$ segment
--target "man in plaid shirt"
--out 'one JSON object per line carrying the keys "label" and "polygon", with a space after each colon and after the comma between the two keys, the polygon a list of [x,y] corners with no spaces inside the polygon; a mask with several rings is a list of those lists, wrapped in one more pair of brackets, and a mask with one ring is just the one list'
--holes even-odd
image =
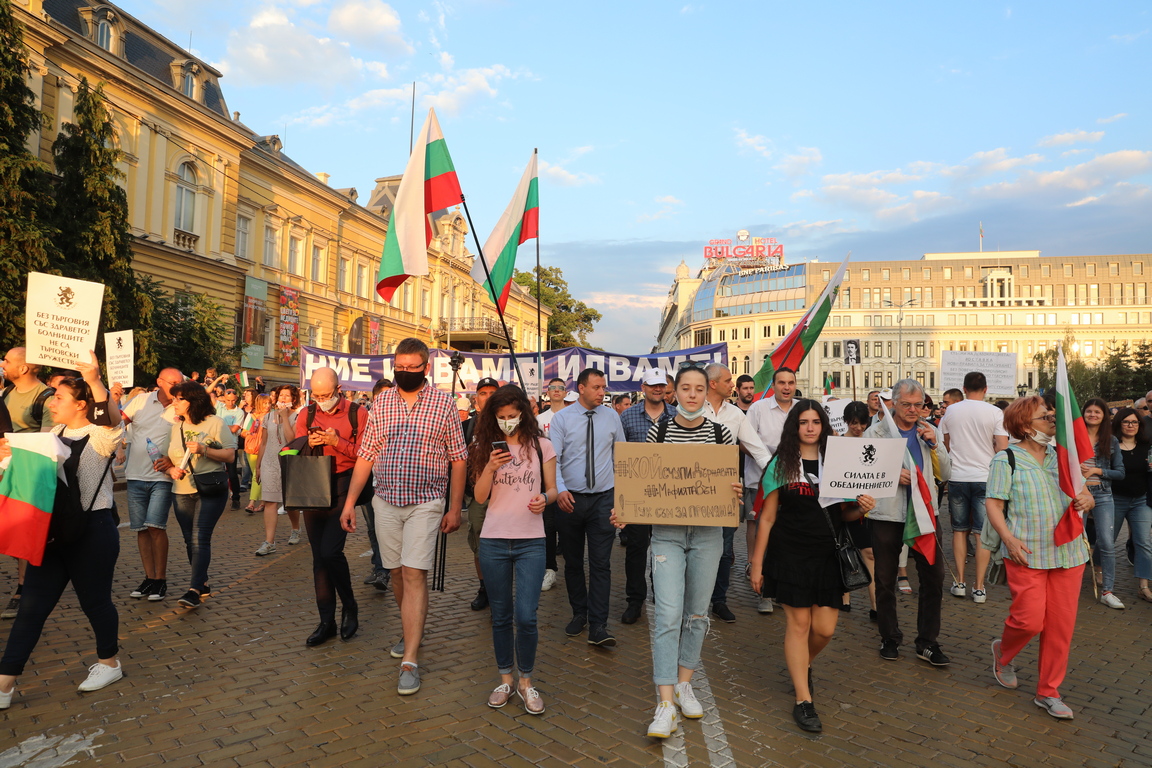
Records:
{"label": "man in plaid shirt", "polygon": [[[402,695],[414,694],[421,687],[417,660],[427,613],[427,573],[432,567],[438,533],[451,533],[460,526],[465,477],[466,451],[459,416],[451,397],[435,388],[426,377],[429,367],[429,348],[419,339],[407,338],[398,343],[394,356],[395,388],[384,390],[376,397],[368,417],[341,522],[347,532],[356,530],[355,500],[372,472],[375,485],[373,504],[376,531],[384,568],[392,570],[392,586],[401,615],[404,638],[391,649],[391,657],[402,659],[398,692]],[[451,472],[451,497],[445,512],[445,498]]]}

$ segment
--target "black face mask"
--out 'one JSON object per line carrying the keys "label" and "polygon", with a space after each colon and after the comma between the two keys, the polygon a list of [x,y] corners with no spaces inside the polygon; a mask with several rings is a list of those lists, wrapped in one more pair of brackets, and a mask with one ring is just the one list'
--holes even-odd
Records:
{"label": "black face mask", "polygon": [[425,383],[426,377],[423,371],[416,372],[408,371],[394,371],[394,379],[397,387],[406,392],[414,392],[420,389]]}

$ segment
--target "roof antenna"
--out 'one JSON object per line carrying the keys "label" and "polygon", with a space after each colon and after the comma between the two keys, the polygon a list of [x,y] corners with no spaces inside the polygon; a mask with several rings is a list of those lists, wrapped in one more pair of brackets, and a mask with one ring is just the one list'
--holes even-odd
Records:
{"label": "roof antenna", "polygon": [[192,31],[190,31],[189,36],[188,50],[191,52],[192,46]]}

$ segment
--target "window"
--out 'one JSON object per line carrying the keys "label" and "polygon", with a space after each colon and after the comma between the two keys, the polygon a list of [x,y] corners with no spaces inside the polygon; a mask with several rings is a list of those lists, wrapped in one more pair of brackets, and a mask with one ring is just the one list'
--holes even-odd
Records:
{"label": "window", "polygon": [[891,275],[890,269],[886,268],[882,268],[882,280],[886,281],[890,279],[890,273]]}
{"label": "window", "polygon": [[891,388],[893,384],[893,373],[890,371],[886,372],[887,388]]}
{"label": "window", "polygon": [[270,359],[275,357],[275,334],[274,336],[272,317],[269,315],[265,315],[264,322],[264,357]]}
{"label": "window", "polygon": [[777,335],[781,337],[785,336],[786,332],[785,325],[781,324],[777,326]]}
{"label": "window", "polygon": [[902,268],[902,279],[906,280],[910,279],[910,272],[911,272],[910,268]]}
{"label": "window", "polygon": [[[1119,276],[1119,264],[1111,261],[1108,265],[1109,271],[1109,276]],[[1090,265],[1090,274],[1095,275],[1095,263]]]}
{"label": "window", "polygon": [[828,270],[822,270],[822,278],[824,282],[828,282],[830,279],[830,271]]}
{"label": "window", "polygon": [[832,357],[836,359],[841,358],[841,342],[836,341],[832,343]]}
{"label": "window", "polygon": [[355,295],[367,298],[366,285],[366,267],[362,264],[357,264],[355,276]]}
{"label": "window", "polygon": [[968,279],[973,279],[973,269],[971,266],[967,266],[964,268],[965,278]]}
{"label": "window", "polygon": [[888,358],[894,357],[894,343],[890,341],[887,344],[887,354]]}
{"label": "window", "polygon": [[1051,277],[1051,272],[1050,265],[1041,265],[1041,277]]}
{"label": "window", "polygon": [[916,344],[916,357],[925,357],[925,343],[922,341],[918,341]]}
{"label": "window", "polygon": [[883,343],[879,341],[873,342],[873,357],[879,358],[883,356]]}
{"label": "window", "polygon": [[945,280],[952,280],[952,267],[944,267],[943,270]]}
{"label": "window", "polygon": [[420,303],[421,315],[424,317],[431,317],[431,306],[429,289],[423,289],[421,293],[421,305]]}
{"label": "window", "polygon": [[339,261],[338,270],[338,279],[337,284],[338,290],[348,292],[348,274],[350,265],[349,260],[345,258],[341,258]]}
{"label": "window", "polygon": [[249,259],[249,243],[252,220],[244,216],[237,216],[237,228],[235,254],[238,258]]}
{"label": "window", "polygon": [[746,326],[744,329],[743,338],[746,340],[750,340],[751,336],[751,326]]}
{"label": "window", "polygon": [[726,332],[723,328],[719,330],[718,340],[721,341],[725,341],[726,339]]}
{"label": "window", "polygon": [[106,20],[102,20],[98,23],[97,30],[97,44],[102,48],[108,51],[112,51],[112,25]]}
{"label": "window", "polygon": [[175,205],[175,228],[190,233],[194,232],[195,220],[195,193],[196,175],[191,163],[182,163],[178,170],[178,178]]}
{"label": "window", "polygon": [[935,375],[935,371],[931,371],[929,374],[929,389],[936,389]]}
{"label": "window", "polygon": [[870,281],[870,269],[862,269],[861,274],[861,281]]}
{"label": "window", "polygon": [[930,267],[922,268],[922,278],[925,280],[930,280],[932,277],[932,271]]}
{"label": "window", "polygon": [[182,91],[184,95],[190,98],[195,98],[195,88],[196,84],[195,75],[191,72],[187,72],[183,75],[182,86]]}
{"label": "window", "polygon": [[324,272],[322,250],[319,246],[314,245],[312,249],[312,254],[310,274],[312,280],[317,282],[321,281]]}
{"label": "window", "polygon": [[288,271],[292,274],[298,274],[301,266],[300,259],[300,239],[293,237],[289,237],[288,262]]}
{"label": "window", "polygon": [[1143,275],[1143,262],[1133,262],[1132,266],[1133,274],[1137,276]]}
{"label": "window", "polygon": [[867,328],[872,326],[872,315],[864,315],[864,324]]}
{"label": "window", "polygon": [[929,286],[924,289],[925,291],[924,297],[925,301],[924,306],[930,308],[934,306],[933,287]]}
{"label": "window", "polygon": [[912,341],[905,341],[905,351],[904,356],[909,358],[912,357]]}
{"label": "window", "polygon": [[[1087,276],[1092,277],[1096,276],[1096,263],[1088,263],[1086,266],[1086,272]],[[1118,267],[1116,272],[1111,272],[1113,265],[1109,263],[1110,274],[1114,275],[1118,275]]]}
{"label": "window", "polygon": [[1025,279],[1029,277],[1029,267],[1023,264],[1020,268],[1020,273],[1021,277]]}
{"label": "window", "polygon": [[762,334],[763,338],[769,338],[770,334],[770,325],[765,325],[762,329]]}
{"label": "window", "polygon": [[1073,277],[1073,264],[1063,264],[1063,273],[1064,277]]}
{"label": "window", "polygon": [[266,225],[264,228],[264,238],[263,265],[276,268],[278,259],[278,234],[276,229],[272,226]]}

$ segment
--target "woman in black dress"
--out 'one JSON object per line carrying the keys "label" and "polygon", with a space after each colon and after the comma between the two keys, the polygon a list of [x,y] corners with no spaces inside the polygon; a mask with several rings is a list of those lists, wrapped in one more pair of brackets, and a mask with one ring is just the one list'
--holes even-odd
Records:
{"label": "woman in black dress", "polygon": [[824,409],[813,400],[800,400],[789,410],[776,456],[765,471],[764,489],[768,492],[760,515],[755,545],[751,558],[751,587],[758,592],[762,586],[783,605],[786,617],[784,655],[797,697],[792,717],[803,730],[818,732],[822,727],[811,700],[811,663],[832,638],[840,611],[843,589],[831,524],[839,534],[844,522],[857,519],[875,506],[875,499],[866,495],[857,496],[855,503],[835,504],[824,511],[818,501],[822,456],[828,437],[834,435]]}

